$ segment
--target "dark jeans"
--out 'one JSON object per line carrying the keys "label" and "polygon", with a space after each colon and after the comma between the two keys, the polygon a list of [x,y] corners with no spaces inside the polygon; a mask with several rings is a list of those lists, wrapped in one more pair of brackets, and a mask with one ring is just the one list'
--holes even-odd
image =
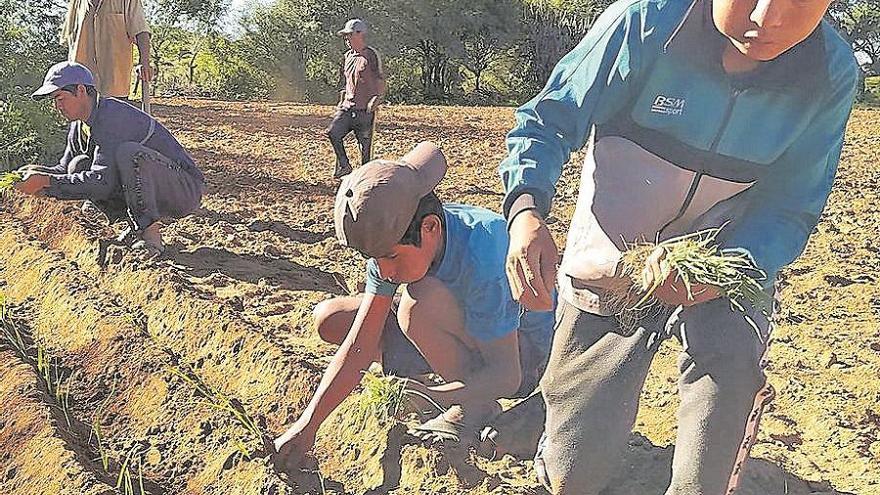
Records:
{"label": "dark jeans", "polygon": [[[112,196],[104,200],[88,200],[103,213],[106,215],[111,224],[121,220],[128,220],[127,209],[125,199],[120,189],[119,193]],[[87,171],[91,168],[92,158],[87,155],[78,155],[71,159],[68,164],[66,173],[70,174],[74,174]]]}
{"label": "dark jeans", "polygon": [[361,153],[361,165],[370,161],[372,133],[374,114],[365,110],[338,110],[326,132],[330,140],[337,158],[337,169],[342,170],[349,170],[351,166],[344,145],[344,139],[350,132],[354,131]]}

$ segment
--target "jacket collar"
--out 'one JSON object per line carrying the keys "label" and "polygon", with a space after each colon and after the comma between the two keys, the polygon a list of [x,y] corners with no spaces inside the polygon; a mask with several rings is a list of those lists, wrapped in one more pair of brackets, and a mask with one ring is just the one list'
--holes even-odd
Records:
{"label": "jacket collar", "polygon": [[[778,89],[787,89],[798,88],[809,89],[830,81],[822,22],[815,30],[803,41],[775,59],[764,63],[759,68],[745,76],[736,78],[741,84]],[[704,64],[721,70],[721,53],[729,40],[716,29],[712,16],[712,0],[694,0],[676,28],[663,45],[663,53],[681,53]]]}
{"label": "jacket collar", "polygon": [[99,118],[98,113],[103,110],[104,106],[104,97],[99,94],[96,99],[95,105],[90,113],[89,118],[84,123],[90,127],[93,127]]}

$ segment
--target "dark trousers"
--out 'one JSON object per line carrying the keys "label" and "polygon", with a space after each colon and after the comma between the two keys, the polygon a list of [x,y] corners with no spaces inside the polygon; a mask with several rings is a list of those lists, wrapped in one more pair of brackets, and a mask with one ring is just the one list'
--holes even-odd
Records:
{"label": "dark trousers", "polygon": [[373,119],[374,113],[363,110],[338,110],[326,132],[337,158],[337,166],[339,170],[347,170],[352,168],[344,146],[344,139],[350,132],[354,131],[361,153],[361,165],[370,161]]}
{"label": "dark trousers", "polygon": [[[159,219],[165,217],[181,218],[196,210],[199,206],[204,187],[203,183],[189,173],[179,164],[169,159],[160,153],[135,142],[127,142],[119,145],[116,155],[116,163],[120,186],[117,192],[106,199],[92,201],[96,207],[104,213],[112,223],[125,219],[137,231],[142,231]],[[84,155],[78,155],[69,162],[67,173],[72,174],[89,170],[91,166],[91,157]]]}
{"label": "dark trousers", "polygon": [[127,142],[119,145],[116,152],[116,160],[122,191],[130,220],[139,231],[147,228],[153,223],[163,217],[181,218],[193,212],[199,207],[204,188],[203,182],[188,172],[183,165],[168,158],[160,153],[135,142]]}

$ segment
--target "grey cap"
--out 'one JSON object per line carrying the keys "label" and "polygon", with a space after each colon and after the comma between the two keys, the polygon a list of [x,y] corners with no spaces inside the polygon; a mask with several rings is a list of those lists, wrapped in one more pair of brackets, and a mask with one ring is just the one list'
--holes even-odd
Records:
{"label": "grey cap", "polygon": [[343,35],[355,33],[367,33],[367,26],[366,22],[360,19],[352,19],[347,21],[343,29],[340,30],[336,33],[341,36]]}
{"label": "grey cap", "polygon": [[374,160],[356,169],[343,179],[336,196],[334,211],[335,234],[341,244],[355,249],[368,256],[379,258],[389,255],[396,244],[400,242],[415,214],[421,199],[432,191],[443,178],[447,169],[446,159],[438,147],[430,142],[422,142],[398,161]]}
{"label": "grey cap", "polygon": [[76,85],[95,86],[93,75],[88,68],[76,62],[64,61],[53,65],[48,71],[44,79],[43,85],[36,90],[31,96],[36,99],[45,97],[62,88],[71,85]]}

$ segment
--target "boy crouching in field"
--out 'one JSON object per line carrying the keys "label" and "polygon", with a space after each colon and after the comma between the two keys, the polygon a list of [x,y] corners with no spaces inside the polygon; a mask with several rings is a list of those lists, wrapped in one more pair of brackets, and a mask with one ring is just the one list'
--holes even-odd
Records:
{"label": "boy crouching in field", "polygon": [[[499,412],[497,398],[522,396],[535,388],[547,358],[553,330],[553,313],[524,311],[512,297],[504,270],[508,239],[505,220],[499,215],[479,207],[441,203],[433,191],[446,173],[446,159],[432,143],[422,143],[399,161],[376,160],[358,169],[344,179],[337,194],[335,209],[336,234],[340,242],[370,257],[366,269],[366,293],[356,297],[340,297],[320,303],[315,310],[316,328],[323,339],[340,345],[307,408],[293,425],[275,441],[277,468],[289,472],[298,468],[304,455],[313,447],[318,427],[356,386],[371,362],[381,360],[386,373],[410,378],[432,372],[444,378],[442,386],[411,382],[409,387],[427,395],[449,410],[415,429],[418,436],[438,440],[475,440],[477,430]],[[395,294],[399,285],[405,284],[399,304],[395,304]]]}

